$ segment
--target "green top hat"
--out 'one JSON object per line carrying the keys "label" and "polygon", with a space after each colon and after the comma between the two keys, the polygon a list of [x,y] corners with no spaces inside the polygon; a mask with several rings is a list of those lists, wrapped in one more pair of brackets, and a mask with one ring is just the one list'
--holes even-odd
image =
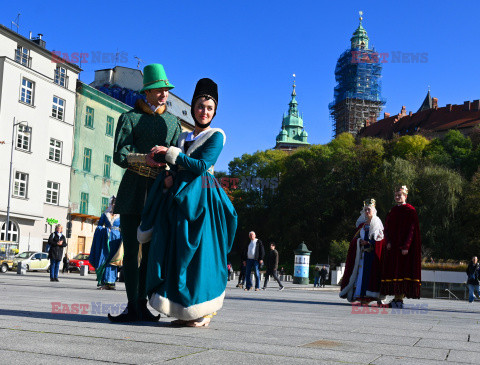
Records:
{"label": "green top hat", "polygon": [[139,91],[144,94],[145,90],[161,88],[168,88],[169,90],[175,87],[168,81],[163,65],[159,64],[151,64],[144,67],[143,73],[143,88]]}

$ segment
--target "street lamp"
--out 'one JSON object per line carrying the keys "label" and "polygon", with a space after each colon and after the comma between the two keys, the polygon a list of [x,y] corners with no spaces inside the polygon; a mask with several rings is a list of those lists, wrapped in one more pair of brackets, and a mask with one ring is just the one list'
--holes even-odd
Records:
{"label": "street lamp", "polygon": [[24,122],[22,121],[15,123],[15,116],[13,120],[12,133],[11,154],[10,163],[9,182],[8,193],[7,214],[7,218],[5,232],[5,240],[9,241],[8,240],[9,235],[10,213],[10,208],[11,188],[11,184],[13,165],[13,150],[15,134],[15,127],[18,125],[22,125],[20,124],[25,123],[27,127],[25,131],[25,133],[30,133],[31,129],[32,128],[28,127],[28,122]]}

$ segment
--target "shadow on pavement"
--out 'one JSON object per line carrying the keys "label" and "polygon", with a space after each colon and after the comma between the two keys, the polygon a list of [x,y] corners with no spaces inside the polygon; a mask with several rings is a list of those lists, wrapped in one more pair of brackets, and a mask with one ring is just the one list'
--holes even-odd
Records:
{"label": "shadow on pavement", "polygon": [[[232,300],[254,301],[265,302],[285,303],[300,304],[305,304],[310,305],[315,304],[319,305],[336,306],[347,306],[351,308],[352,304],[345,301],[339,302],[314,301],[308,300],[299,300],[279,298],[278,299],[272,298],[264,298],[240,297],[236,296],[226,295],[225,299]],[[428,312],[451,313],[475,314],[479,314],[479,311],[472,311],[448,309],[443,309],[439,308],[433,309],[427,306],[424,310],[426,315]],[[400,308],[396,314],[402,315]],[[409,304],[415,304],[420,302],[413,301]],[[413,309],[412,307],[404,309],[410,311]]]}
{"label": "shadow on pavement", "polygon": [[70,322],[95,323],[106,323],[114,325],[143,326],[152,326],[161,327],[170,326],[170,322],[157,322],[153,323],[147,322],[114,323],[110,323],[106,314],[99,315],[83,314],[54,313],[19,310],[0,309],[0,316],[9,316],[27,318],[47,319],[54,320],[60,320]]}

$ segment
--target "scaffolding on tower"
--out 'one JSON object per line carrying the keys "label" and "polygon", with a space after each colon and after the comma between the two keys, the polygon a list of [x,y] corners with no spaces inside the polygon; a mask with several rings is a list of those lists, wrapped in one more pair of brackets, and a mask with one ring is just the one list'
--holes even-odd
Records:
{"label": "scaffolding on tower", "polygon": [[329,104],[330,115],[333,117],[333,136],[335,137],[341,133],[346,132],[356,135],[360,129],[373,123],[376,122],[377,118],[386,102],[381,96],[381,85],[380,80],[382,67],[380,58],[378,53],[373,50],[356,48],[346,50],[338,59],[335,71],[335,77],[337,84],[334,90],[334,101]]}

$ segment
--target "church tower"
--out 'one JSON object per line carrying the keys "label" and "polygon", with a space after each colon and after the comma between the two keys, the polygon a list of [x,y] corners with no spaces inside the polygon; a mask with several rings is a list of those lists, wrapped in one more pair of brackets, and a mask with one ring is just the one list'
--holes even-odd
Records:
{"label": "church tower", "polygon": [[291,95],[291,99],[288,112],[283,115],[281,131],[276,138],[276,144],[275,149],[288,150],[296,149],[296,148],[309,145],[307,141],[308,134],[303,127],[303,120],[298,111],[298,103],[296,99],[296,94],[295,73],[294,75],[293,90]]}
{"label": "church tower", "polygon": [[342,53],[337,62],[335,70],[335,79],[337,83],[334,89],[334,101],[329,104],[330,113],[333,119],[333,131],[334,137],[344,132],[356,135],[361,128],[376,122],[381,110],[385,104],[385,100],[381,96],[381,85],[380,81],[382,68],[379,54],[373,49],[369,49],[369,38],[365,29],[362,24],[364,14],[360,11],[360,22],[351,39],[351,48]]}

